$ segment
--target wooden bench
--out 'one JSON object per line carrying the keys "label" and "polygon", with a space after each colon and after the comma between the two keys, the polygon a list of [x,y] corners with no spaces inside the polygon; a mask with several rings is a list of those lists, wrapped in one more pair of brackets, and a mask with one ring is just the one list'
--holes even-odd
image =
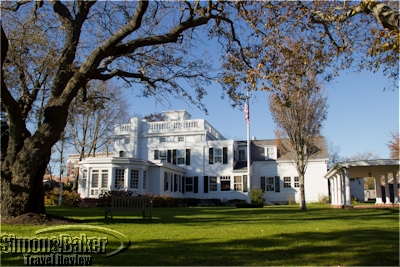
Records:
{"label": "wooden bench", "polygon": [[135,212],[140,211],[143,215],[144,220],[146,216],[146,211],[149,215],[146,217],[152,218],[152,213],[153,201],[151,197],[128,197],[112,196],[111,203],[105,203],[105,219],[108,219],[108,213],[111,219],[112,219],[115,212]]}

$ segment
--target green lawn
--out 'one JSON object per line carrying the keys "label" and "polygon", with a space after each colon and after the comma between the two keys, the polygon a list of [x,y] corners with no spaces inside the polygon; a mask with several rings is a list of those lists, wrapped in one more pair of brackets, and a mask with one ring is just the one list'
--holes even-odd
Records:
{"label": "green lawn", "polygon": [[[89,220],[84,225],[101,226],[118,231],[130,238],[131,244],[127,250],[117,255],[105,258],[100,255],[93,256],[93,264],[107,266],[127,266],[138,265],[142,266],[173,265],[241,266],[245,265],[262,266],[280,265],[335,266],[369,266],[374,265],[399,266],[399,209],[363,209],[343,210],[315,205],[305,212],[300,211],[298,206],[277,206],[258,209],[238,209],[231,207],[155,208],[153,212],[154,218],[142,220],[140,214],[115,216],[113,220],[103,218],[104,210],[100,208],[47,207],[48,213]],[[1,233],[11,233],[21,236],[30,236],[35,231],[45,226],[14,226],[2,225]],[[2,254],[2,265],[24,265],[22,255]],[[118,240],[111,238],[107,246],[107,252],[119,246]],[[86,231],[83,225],[81,233]]]}

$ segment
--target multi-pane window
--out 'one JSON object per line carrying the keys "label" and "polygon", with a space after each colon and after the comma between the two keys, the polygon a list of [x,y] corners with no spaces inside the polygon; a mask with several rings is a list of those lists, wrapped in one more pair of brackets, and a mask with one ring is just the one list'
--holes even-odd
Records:
{"label": "multi-pane window", "polygon": [[99,184],[99,170],[92,170],[91,179],[91,187],[90,194],[93,196],[97,196],[99,193],[99,188],[98,190]]}
{"label": "multi-pane window", "polygon": [[188,192],[193,192],[193,177],[186,177],[185,180],[185,191]]}
{"label": "multi-pane window", "polygon": [[98,188],[99,186],[99,170],[92,170],[92,174],[91,185],[92,188]]}
{"label": "multi-pane window", "polygon": [[231,183],[231,177],[229,176],[222,176],[220,177],[221,183],[221,191],[230,191]]}
{"label": "multi-pane window", "polygon": [[217,191],[217,177],[215,176],[211,176],[209,177],[210,181],[209,186],[209,191]]}
{"label": "multi-pane window", "polygon": [[291,186],[291,177],[284,177],[284,188],[290,188]]}
{"label": "multi-pane window", "polygon": [[185,140],[185,138],[181,136],[178,137],[178,142],[184,142]]}
{"label": "multi-pane window", "polygon": [[294,187],[297,188],[299,187],[299,177],[295,176],[297,177],[294,177]]}
{"label": "multi-pane window", "polygon": [[267,177],[266,184],[266,191],[274,191],[274,177]]}
{"label": "multi-pane window", "polygon": [[164,172],[164,191],[168,191],[169,187],[169,174],[168,172]]}
{"label": "multi-pane window", "polygon": [[185,164],[185,150],[177,150],[176,153],[177,160],[177,164]]}
{"label": "multi-pane window", "polygon": [[143,189],[146,189],[147,175],[147,171],[143,171]]}
{"label": "multi-pane window", "polygon": [[129,144],[130,142],[130,138],[125,138],[124,141],[125,144]]}
{"label": "multi-pane window", "polygon": [[275,147],[265,147],[265,158],[268,159],[276,159],[275,154]]}
{"label": "multi-pane window", "polygon": [[214,150],[214,163],[222,163],[222,149],[216,148]]}
{"label": "multi-pane window", "polygon": [[242,176],[234,176],[234,190],[237,191],[242,191]]}
{"label": "multi-pane window", "polygon": [[245,155],[245,150],[243,149],[241,149],[238,151],[239,155],[239,161],[245,161],[246,160]]}
{"label": "multi-pane window", "polygon": [[139,178],[139,170],[135,169],[134,169],[130,171],[130,188],[136,189],[138,188]]}
{"label": "multi-pane window", "polygon": [[82,183],[81,181],[82,188],[86,188],[87,184],[87,171],[85,168],[82,172]]}
{"label": "multi-pane window", "polygon": [[160,137],[159,142],[160,140],[160,143],[166,142],[166,137]]}
{"label": "multi-pane window", "polygon": [[117,189],[122,189],[124,188],[125,180],[125,170],[123,169],[115,169],[115,173],[114,188]]}
{"label": "multi-pane window", "polygon": [[108,188],[108,170],[102,170],[101,177],[102,184],[101,185],[102,188]]}

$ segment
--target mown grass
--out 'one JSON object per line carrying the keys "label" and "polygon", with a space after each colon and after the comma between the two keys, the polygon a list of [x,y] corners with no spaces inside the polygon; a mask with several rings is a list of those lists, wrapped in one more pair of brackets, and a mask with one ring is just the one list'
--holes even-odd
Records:
{"label": "mown grass", "polygon": [[[297,206],[277,206],[258,209],[237,209],[233,207],[158,208],[153,210],[154,218],[142,220],[140,214],[114,216],[113,220],[105,220],[103,208],[87,208],[47,207],[48,213],[88,220],[84,225],[96,225],[119,231],[128,237],[131,242],[130,248],[120,254],[106,258],[99,255],[93,256],[93,264],[104,266],[168,266],[200,265],[205,266],[242,266],[246,265],[261,266],[283,265],[332,266],[399,266],[399,209],[364,209],[342,210],[318,205],[310,206],[308,211],[302,213]],[[21,236],[28,236],[45,226],[14,226],[2,225],[2,232],[12,233]],[[22,255],[3,255],[1,265],[24,265]],[[107,250],[118,248],[118,240],[110,238]]]}

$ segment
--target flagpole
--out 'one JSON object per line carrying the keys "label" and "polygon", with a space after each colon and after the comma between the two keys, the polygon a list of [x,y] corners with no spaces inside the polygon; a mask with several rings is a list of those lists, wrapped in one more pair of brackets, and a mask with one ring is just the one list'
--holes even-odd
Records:
{"label": "flagpole", "polygon": [[247,108],[246,114],[247,130],[247,186],[248,198],[249,196],[248,202],[251,203],[251,196],[250,192],[251,184],[251,158],[250,139],[250,121],[249,102],[249,90],[247,90],[246,101],[246,107],[244,108]]}

